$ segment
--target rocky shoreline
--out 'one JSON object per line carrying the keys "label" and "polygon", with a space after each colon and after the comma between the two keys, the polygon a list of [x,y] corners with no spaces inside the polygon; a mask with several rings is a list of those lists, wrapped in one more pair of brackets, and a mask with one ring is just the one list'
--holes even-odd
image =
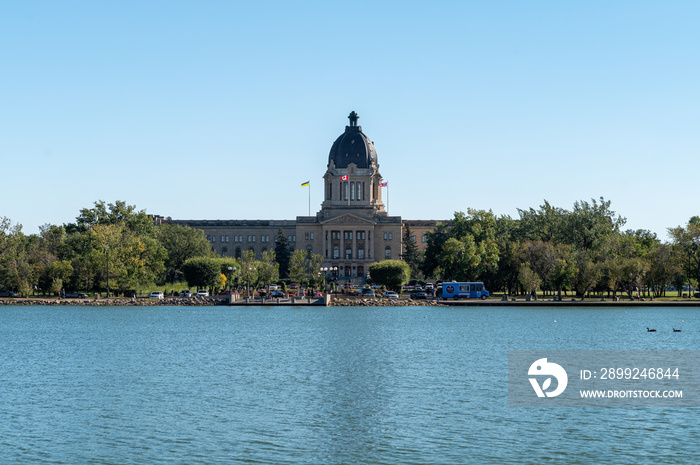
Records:
{"label": "rocky shoreline", "polygon": [[409,299],[405,300],[389,299],[341,298],[335,297],[330,301],[329,306],[376,306],[385,307],[394,306],[398,307],[415,306],[446,306],[446,305],[437,300],[413,300]]}
{"label": "rocky shoreline", "polygon": [[528,301],[524,299],[510,299],[505,301],[498,299],[481,300],[477,299],[455,301],[447,300],[425,300],[370,298],[340,296],[334,295],[326,305],[325,298],[307,298],[252,300],[240,299],[232,302],[228,297],[194,297],[190,298],[170,297],[163,299],[135,298],[68,299],[46,298],[0,298],[0,306],[122,306],[241,306],[323,306],[346,307],[358,306],[369,307],[406,307],[415,306],[444,307],[511,306],[515,305],[519,306],[596,307],[600,306],[611,307],[636,307],[640,306],[693,307],[700,308],[700,300],[682,300],[620,301],[590,299],[582,300],[546,300]]}
{"label": "rocky shoreline", "polygon": [[89,299],[82,299],[30,298],[0,299],[0,305],[20,305],[73,306],[77,305],[88,306],[208,306],[229,305],[228,299],[220,299],[209,297],[195,297],[191,298],[168,298],[164,299],[132,298]]}

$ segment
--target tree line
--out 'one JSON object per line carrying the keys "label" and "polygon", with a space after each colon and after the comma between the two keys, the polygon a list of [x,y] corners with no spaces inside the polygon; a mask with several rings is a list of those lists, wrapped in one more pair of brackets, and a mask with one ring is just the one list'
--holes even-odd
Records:
{"label": "tree line", "polygon": [[321,256],[310,256],[304,251],[292,251],[283,233],[278,234],[276,249],[264,252],[260,260],[256,260],[253,251],[245,251],[240,258],[218,257],[201,230],[177,224],[155,225],[151,216],[122,201],[108,204],[98,200],[92,208],[81,209],[75,222],[62,225],[43,225],[39,234],[25,235],[20,224],[14,224],[7,218],[0,218],[0,289],[14,290],[24,296],[35,294],[57,294],[63,290],[78,290],[88,292],[110,292],[114,295],[128,295],[145,286],[185,283],[191,286],[213,290],[242,286],[256,288],[280,280],[280,266],[283,275],[300,283],[317,282]]}
{"label": "tree line", "polygon": [[[396,289],[411,278],[449,281],[483,281],[489,290],[509,293],[558,294],[572,292],[581,297],[590,292],[634,295],[640,292],[662,297],[668,288],[695,287],[700,280],[700,217],[694,215],[686,225],[669,228],[671,242],[664,242],[648,230],[622,230],[626,220],[610,209],[610,202],[602,198],[576,202],[571,210],[555,207],[545,201],[538,209],[518,210],[518,218],[494,215],[491,211],[469,209],[456,213],[451,221],[440,223],[427,236],[427,248],[419,253],[408,226],[404,230],[402,260],[379,262],[369,267],[373,281]],[[280,280],[322,288],[325,277],[320,271],[322,256],[292,248],[281,230],[275,238],[275,249],[266,251],[258,261],[252,251],[245,251],[240,258],[217,257],[202,230],[174,224],[155,225],[150,216],[121,201],[108,204],[98,200],[93,207],[81,209],[74,223],[41,226],[39,234],[24,235],[22,226],[0,217],[0,288],[17,291],[26,296],[33,293],[54,294],[63,289],[126,294],[144,286],[183,282],[201,288],[261,287]]]}
{"label": "tree line", "polygon": [[456,212],[452,221],[438,225],[434,231],[427,234],[427,249],[421,254],[413,242],[409,228],[405,231],[403,258],[416,275],[446,281],[483,281],[488,289],[514,294],[523,293],[558,295],[568,291],[582,297],[591,292],[612,294],[623,293],[631,297],[641,294],[663,296],[670,286],[680,290],[685,286],[692,288],[700,279],[700,218],[694,215],[685,226],[669,228],[671,242],[662,242],[655,233],[647,230],[622,230],[626,220],[610,209],[611,202],[602,198],[575,202],[572,210],[555,207],[546,201],[538,209],[518,210],[519,219],[494,215],[491,211],[468,209],[466,213]]}

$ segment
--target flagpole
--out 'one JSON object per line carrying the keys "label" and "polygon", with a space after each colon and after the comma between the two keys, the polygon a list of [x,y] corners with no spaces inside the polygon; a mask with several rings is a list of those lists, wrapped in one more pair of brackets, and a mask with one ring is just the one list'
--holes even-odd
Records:
{"label": "flagpole", "polygon": [[301,187],[308,187],[308,193],[309,201],[308,199],[309,216],[311,216],[310,212],[311,208],[310,207],[311,203],[310,194],[310,181],[307,181],[303,183],[302,182]]}

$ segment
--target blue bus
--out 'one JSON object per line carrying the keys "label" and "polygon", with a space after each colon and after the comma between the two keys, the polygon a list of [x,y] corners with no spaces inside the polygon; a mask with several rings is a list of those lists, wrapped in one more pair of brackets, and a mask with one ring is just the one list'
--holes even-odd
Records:
{"label": "blue bus", "polygon": [[461,299],[478,298],[484,300],[490,295],[488,291],[484,289],[484,285],[483,282],[445,282],[442,286],[442,299],[452,299],[457,300]]}

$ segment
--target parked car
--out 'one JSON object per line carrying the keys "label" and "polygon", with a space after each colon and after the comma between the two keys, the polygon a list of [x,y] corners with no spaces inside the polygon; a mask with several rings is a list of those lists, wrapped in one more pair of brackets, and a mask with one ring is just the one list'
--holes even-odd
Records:
{"label": "parked car", "polygon": [[229,290],[222,290],[224,291],[220,291],[218,295],[220,296],[235,295],[236,293],[235,291]]}
{"label": "parked car", "polygon": [[276,289],[278,290],[272,290],[270,296],[270,297],[275,298],[283,298],[285,297],[284,292],[281,292],[283,291]]}
{"label": "parked car", "polygon": [[149,298],[152,299],[160,299],[160,300],[164,299],[164,295],[162,291],[154,291],[150,293]]}
{"label": "parked car", "polygon": [[192,293],[189,289],[185,289],[187,290],[182,290],[180,293],[180,297],[189,298],[191,298],[193,294]]}
{"label": "parked car", "polygon": [[418,289],[416,289],[410,293],[410,298],[415,300],[422,299],[427,299],[427,294],[424,290]]}
{"label": "parked car", "polygon": [[0,291],[0,297],[13,297],[11,298],[19,297],[19,294],[17,294],[11,291],[7,290],[3,291]]}
{"label": "parked car", "polygon": [[200,297],[208,297],[209,295],[209,294],[208,290],[204,289],[199,289],[201,290],[198,290],[196,295]]}
{"label": "parked car", "polygon": [[384,298],[391,299],[395,300],[399,298],[398,294],[396,292],[392,291],[385,291],[382,295]]}
{"label": "parked car", "polygon": [[276,290],[278,289],[278,285],[276,284],[270,284],[269,288],[270,290],[271,291]]}
{"label": "parked car", "polygon": [[64,296],[66,298],[74,298],[83,299],[87,297],[87,295],[76,291],[69,291],[71,292],[66,292]]}
{"label": "parked car", "polygon": [[371,298],[375,297],[375,294],[373,289],[369,288],[363,288],[361,291],[361,295],[364,297],[371,297]]}

